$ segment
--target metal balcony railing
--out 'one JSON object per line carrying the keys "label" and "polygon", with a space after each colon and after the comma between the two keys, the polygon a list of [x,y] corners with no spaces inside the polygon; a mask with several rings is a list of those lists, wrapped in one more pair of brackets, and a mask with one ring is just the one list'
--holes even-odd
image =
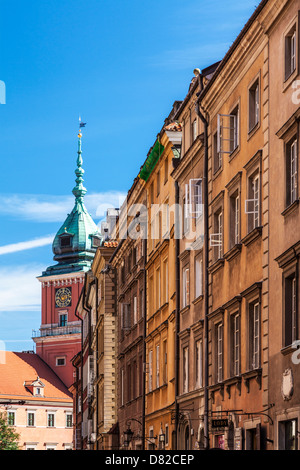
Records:
{"label": "metal balcony railing", "polygon": [[39,330],[32,330],[32,338],[35,338],[49,336],[55,336],[72,334],[81,333],[81,329],[80,325],[75,325],[77,326],[59,326],[46,328],[42,328]]}

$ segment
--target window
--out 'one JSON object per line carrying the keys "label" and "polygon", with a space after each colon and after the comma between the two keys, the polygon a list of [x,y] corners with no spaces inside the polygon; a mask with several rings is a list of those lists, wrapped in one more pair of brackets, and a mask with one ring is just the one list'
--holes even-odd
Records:
{"label": "window", "polygon": [[297,437],[298,432],[297,427],[297,419],[290,419],[292,420],[283,421],[279,423],[279,448],[282,450],[297,450],[298,446],[297,445],[298,435]]}
{"label": "window", "polygon": [[156,179],[157,187],[157,197],[160,193],[160,171],[159,172],[158,170]]}
{"label": "window", "polygon": [[231,315],[230,321],[231,325],[230,324],[231,340],[231,376],[235,376],[239,375],[240,371],[240,318],[238,313],[236,313]]}
{"label": "window", "polygon": [[223,379],[223,325],[224,324],[220,323],[216,326],[216,376],[217,382],[221,382]]}
{"label": "window", "polygon": [[15,426],[15,411],[9,411],[8,413],[7,422],[9,426]]}
{"label": "window", "polygon": [[293,138],[286,146],[286,204],[287,206],[291,204],[297,200],[297,168],[298,164],[297,159],[297,139]]}
{"label": "window", "polygon": [[166,258],[163,262],[163,303],[167,303],[169,300],[168,283],[169,285],[168,277],[169,273],[168,272],[168,261]]}
{"label": "window", "polygon": [[197,123],[197,119],[195,119],[192,123],[192,141],[193,143],[196,139],[198,134]]}
{"label": "window", "polygon": [[57,357],[56,360],[56,366],[65,366],[65,357]]}
{"label": "window", "polygon": [[121,328],[124,330],[129,330],[131,327],[131,319],[130,304],[126,303],[122,303],[124,304],[121,304]]}
{"label": "window", "polygon": [[122,368],[121,371],[121,394],[120,392],[121,400],[121,406],[125,405],[124,404],[124,368]]}
{"label": "window", "polygon": [[160,385],[160,348],[158,344],[156,347],[156,387],[157,389]]}
{"label": "window", "polygon": [[213,136],[213,153],[214,169],[214,173],[222,167],[222,153],[218,151],[218,136],[217,131]]}
{"label": "window", "polygon": [[135,325],[137,322],[138,317],[137,306],[138,305],[137,302],[137,296],[134,296],[133,299],[133,324]]}
{"label": "window", "polygon": [[190,300],[189,297],[189,269],[190,268],[186,267],[183,269],[182,284],[182,290],[183,288],[182,295],[182,308],[184,308],[189,305]]}
{"label": "window", "polygon": [[127,402],[131,401],[132,397],[132,382],[131,384],[132,379],[131,368],[131,364],[129,364],[128,363],[126,372],[127,390]]}
{"label": "window", "polygon": [[287,80],[293,73],[296,69],[297,46],[296,33],[296,23],[290,30],[286,36],[285,37],[285,80]]}
{"label": "window", "polygon": [[[194,179],[190,179],[188,184],[185,185],[185,218],[189,219],[190,218],[197,218],[201,216],[203,212],[202,207],[203,209],[202,200],[202,179],[198,178]],[[186,232],[188,229],[188,224],[185,230]]]}
{"label": "window", "polygon": [[256,369],[260,367],[260,306],[258,301],[249,304],[249,369]]}
{"label": "window", "polygon": [[249,232],[256,228],[260,226],[260,181],[259,172],[257,169],[248,179],[248,198],[245,203],[245,211],[247,215],[248,219],[248,232]]}
{"label": "window", "polygon": [[199,256],[195,258],[195,298],[197,298],[203,294],[203,284],[202,286],[203,280],[203,265],[202,258]]}
{"label": "window", "polygon": [[167,423],[165,426],[165,446],[168,446],[169,444],[169,426]]}
{"label": "window", "polygon": [[48,413],[47,420],[47,426],[50,427],[54,427],[55,425],[55,417],[54,413]]}
{"label": "window", "polygon": [[254,83],[249,89],[249,118],[248,116],[249,122],[249,133],[259,122],[260,105],[259,98],[259,80],[257,79]]}
{"label": "window", "polygon": [[232,153],[238,146],[239,142],[239,110],[238,106],[231,112],[230,119],[230,149]]}
{"label": "window", "polygon": [[284,310],[285,308],[284,316],[285,314],[284,323],[284,346],[288,346],[298,339],[297,308],[297,283],[296,272],[291,273],[291,274],[284,278]]}
{"label": "window", "polygon": [[183,197],[183,232],[185,235],[188,231],[189,229],[189,225],[188,208],[188,204],[186,198],[187,197]]}
{"label": "window", "polygon": [[230,114],[218,114],[217,121],[217,153],[220,154],[224,153],[231,154],[238,147],[239,143],[239,106],[237,105],[231,112]]}
{"label": "window", "polygon": [[168,179],[168,170],[169,172],[168,158],[166,158],[164,164],[164,183],[166,183]]}
{"label": "window", "polygon": [[149,378],[148,387],[148,391],[151,392],[153,387],[153,351],[151,350],[150,349],[148,358],[149,364]]}
{"label": "window", "polygon": [[27,415],[27,426],[35,426],[35,413],[33,412],[28,412]]}
{"label": "window", "polygon": [[168,369],[167,364],[168,366],[167,346],[167,340],[164,340],[162,344],[162,348],[163,358],[162,356],[163,363],[163,367],[162,374],[163,384],[166,384],[168,380]]}
{"label": "window", "polygon": [[71,428],[73,425],[73,418],[72,413],[66,413],[66,426],[67,428]]}
{"label": "window", "polygon": [[196,343],[195,352],[195,373],[196,381],[195,379],[196,384],[196,388],[201,388],[203,385],[203,367],[202,344],[202,340],[198,340]]}
{"label": "window", "polygon": [[183,350],[183,389],[183,393],[187,393],[189,384],[188,385],[189,365],[189,351],[188,347],[184,347]]}
{"label": "window", "polygon": [[60,247],[63,248],[71,247],[72,245],[72,237],[70,236],[61,236],[60,239]]}
{"label": "window", "polygon": [[59,326],[62,327],[67,325],[67,314],[60,314],[59,317]]}
{"label": "window", "polygon": [[230,198],[230,248],[239,243],[240,239],[240,202],[239,191],[237,190]]}
{"label": "window", "polygon": [[161,306],[161,281],[160,268],[156,269],[156,303],[156,310],[158,310]]}
{"label": "window", "polygon": [[223,257],[223,215],[222,208],[219,208],[214,214],[214,227],[215,233],[210,235],[210,246],[213,247],[214,251],[214,259],[217,260]]}

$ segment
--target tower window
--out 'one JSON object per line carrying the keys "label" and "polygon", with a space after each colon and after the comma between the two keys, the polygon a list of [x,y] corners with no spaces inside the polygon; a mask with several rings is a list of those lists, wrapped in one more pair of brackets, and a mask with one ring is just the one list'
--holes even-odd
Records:
{"label": "tower window", "polygon": [[72,245],[72,241],[71,236],[65,236],[60,238],[60,247],[63,248],[71,247]]}

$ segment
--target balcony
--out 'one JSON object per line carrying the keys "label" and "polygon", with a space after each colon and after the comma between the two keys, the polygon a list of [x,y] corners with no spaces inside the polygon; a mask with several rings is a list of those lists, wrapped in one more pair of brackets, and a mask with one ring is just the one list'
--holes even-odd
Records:
{"label": "balcony", "polygon": [[81,326],[79,325],[70,325],[68,326],[55,326],[46,328],[42,328],[39,330],[32,330],[32,338],[36,338],[50,336],[56,336],[74,334],[80,334],[81,332]]}

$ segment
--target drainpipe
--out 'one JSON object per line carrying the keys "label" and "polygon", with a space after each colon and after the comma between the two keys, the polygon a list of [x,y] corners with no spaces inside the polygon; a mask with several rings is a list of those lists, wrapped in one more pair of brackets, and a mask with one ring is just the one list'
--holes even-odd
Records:
{"label": "drainpipe", "polygon": [[[83,413],[83,388],[82,390],[83,382],[83,319],[79,316],[77,312],[79,303],[81,297],[79,297],[79,300],[75,309],[75,316],[80,320],[81,324],[81,363],[80,380],[81,384],[80,388],[81,408],[81,451],[83,447],[82,434]],[[84,288],[86,280],[86,273],[85,275],[85,281],[83,287],[82,294],[83,298],[82,302],[84,302]]]}
{"label": "drainpipe", "polygon": [[[209,237],[208,220],[208,120],[202,113],[200,109],[199,99],[198,98],[195,108],[197,114],[203,123],[204,127],[204,154],[203,177],[203,191],[204,213],[204,288],[204,431],[205,441],[204,446],[207,451],[209,448],[209,441],[208,418],[209,407],[208,390],[208,376],[209,378],[208,363],[208,302],[209,298],[208,285],[208,241]],[[201,74],[199,74],[200,92],[201,93],[203,86],[203,79]]]}
{"label": "drainpipe", "polygon": [[145,440],[146,436],[145,429],[145,418],[146,408],[145,404],[146,396],[146,343],[145,338],[146,340],[146,335],[147,301],[146,288],[147,290],[147,279],[145,265],[146,267],[147,244],[147,237],[145,237],[144,242],[144,288],[143,286],[144,296],[143,300],[144,302],[144,308],[143,331],[143,370],[142,393],[142,450],[145,450]]}
{"label": "drainpipe", "polygon": [[175,262],[176,302],[175,327],[175,450],[178,450],[178,436],[179,414],[179,406],[178,402],[179,388],[179,342],[180,320],[180,267],[179,263],[180,243],[180,239],[178,231],[180,228],[179,203],[179,186],[178,181],[175,181],[175,205],[176,209],[175,218]]}

